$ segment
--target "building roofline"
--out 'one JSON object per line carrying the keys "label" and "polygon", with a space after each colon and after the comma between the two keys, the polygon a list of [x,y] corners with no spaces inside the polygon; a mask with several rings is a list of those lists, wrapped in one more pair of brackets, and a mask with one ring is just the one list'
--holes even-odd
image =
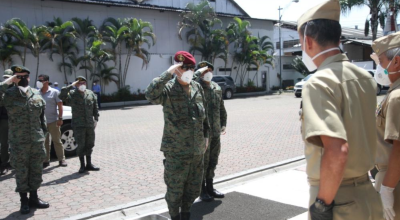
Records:
{"label": "building roofline", "polygon": [[244,15],[251,18],[251,17],[238,3],[234,0],[228,0],[231,2],[237,7],[238,7],[241,12],[245,14]]}
{"label": "building roofline", "polygon": [[[103,5],[108,6],[125,7],[142,9],[155,10],[162,11],[181,12],[186,10],[184,9],[178,8],[153,5],[144,3],[145,4],[140,4],[136,2],[117,2],[109,0],[46,0],[48,1],[67,2],[71,3],[90,4]],[[223,17],[238,17],[242,19],[247,19],[262,20],[271,21],[273,20],[266,19],[262,19],[252,18],[233,0],[228,0],[230,1],[238,7],[240,11],[241,11],[245,14],[244,15],[216,12],[217,15]]]}

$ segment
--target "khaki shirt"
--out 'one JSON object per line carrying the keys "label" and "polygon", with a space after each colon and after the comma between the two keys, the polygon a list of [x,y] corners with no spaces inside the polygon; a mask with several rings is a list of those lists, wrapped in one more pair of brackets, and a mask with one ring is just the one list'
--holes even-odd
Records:
{"label": "khaki shirt", "polygon": [[303,101],[303,107],[301,119],[302,123],[302,136],[305,143],[305,155],[307,162],[307,173],[309,178],[314,179],[320,179],[320,165],[323,152],[323,145],[320,136],[323,135],[342,139],[348,142],[349,147],[348,160],[345,169],[344,178],[348,178],[357,177],[367,173],[374,165],[376,146],[376,136],[374,110],[376,107],[376,83],[372,76],[366,71],[350,63],[345,54],[337,54],[326,59],[321,65],[318,70],[305,84],[302,91]]}
{"label": "khaki shirt", "polygon": [[376,122],[378,139],[377,140],[377,149],[376,164],[384,165],[388,165],[389,158],[392,148],[393,140],[400,141],[400,116],[399,112],[400,106],[400,79],[393,83],[384,99],[382,101],[378,106],[376,110]]}

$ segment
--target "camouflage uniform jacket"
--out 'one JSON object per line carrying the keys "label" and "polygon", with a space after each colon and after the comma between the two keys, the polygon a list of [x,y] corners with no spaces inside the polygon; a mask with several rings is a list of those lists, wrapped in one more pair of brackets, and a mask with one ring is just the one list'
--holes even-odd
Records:
{"label": "camouflage uniform jacket", "polygon": [[59,96],[60,99],[69,103],[72,109],[72,127],[83,127],[94,128],[94,123],[93,119],[98,120],[99,115],[97,103],[97,96],[90,90],[86,89],[82,96],[78,89],[74,89],[72,85],[68,85],[70,86],[63,87]]}
{"label": "camouflage uniform jacket", "polygon": [[44,112],[46,105],[38,90],[30,88],[26,95],[16,86],[9,88],[9,85],[0,82],[0,89],[4,94],[3,102],[8,112],[9,132],[9,141],[11,145],[16,145],[36,143],[44,142],[47,131],[47,127]]}
{"label": "camouflage uniform jacket", "polygon": [[208,117],[211,129],[211,136],[214,137],[220,136],[221,132],[221,127],[226,126],[227,122],[227,113],[225,108],[223,99],[222,90],[220,86],[216,82],[211,81],[209,86],[200,78],[201,73],[197,71],[194,75],[194,79],[202,85],[204,91],[205,97],[207,101],[207,107]]}
{"label": "camouflage uniform jacket", "polygon": [[193,81],[190,83],[191,87],[191,97],[189,98],[187,94],[183,89],[176,78],[172,79],[171,74],[166,71],[161,76],[154,79],[146,90],[146,99],[155,104],[160,104],[163,106],[164,120],[164,130],[161,147],[161,151],[169,153],[173,153],[179,155],[200,155],[205,153],[205,140],[209,135],[209,125],[206,112],[204,105],[203,89],[199,84]]}

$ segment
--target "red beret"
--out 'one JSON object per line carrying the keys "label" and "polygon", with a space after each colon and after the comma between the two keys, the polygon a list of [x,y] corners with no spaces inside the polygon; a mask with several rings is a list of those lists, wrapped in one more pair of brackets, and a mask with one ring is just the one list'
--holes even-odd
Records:
{"label": "red beret", "polygon": [[197,65],[196,64],[196,62],[194,57],[189,52],[183,51],[179,51],[175,54],[174,59],[177,62],[183,62],[183,64]]}

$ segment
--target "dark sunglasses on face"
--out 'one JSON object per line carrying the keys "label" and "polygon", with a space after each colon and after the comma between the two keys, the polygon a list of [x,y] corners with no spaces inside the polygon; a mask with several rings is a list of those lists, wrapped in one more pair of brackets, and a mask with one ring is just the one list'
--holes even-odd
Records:
{"label": "dark sunglasses on face", "polygon": [[40,79],[37,81],[42,82],[48,82],[45,80],[40,80]]}
{"label": "dark sunglasses on face", "polygon": [[17,75],[17,77],[15,78],[21,79],[25,79],[29,78],[29,75]]}
{"label": "dark sunglasses on face", "polygon": [[195,66],[191,65],[182,65],[181,68],[186,71],[189,70],[194,70],[195,68]]}

